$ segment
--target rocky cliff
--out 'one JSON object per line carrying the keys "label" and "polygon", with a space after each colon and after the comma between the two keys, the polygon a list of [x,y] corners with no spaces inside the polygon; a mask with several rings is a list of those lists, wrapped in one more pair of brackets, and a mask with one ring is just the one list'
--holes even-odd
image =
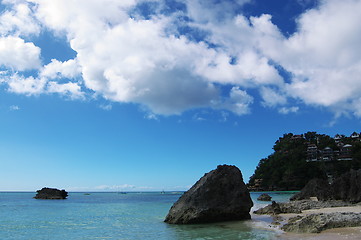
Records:
{"label": "rocky cliff", "polygon": [[326,201],[327,200],[340,200],[354,203],[361,202],[361,169],[357,170],[352,170],[342,175],[338,178],[334,180],[333,184],[328,184],[327,180],[315,179],[311,180],[302,190],[291,198],[291,200],[297,200],[308,199],[311,197],[317,197],[318,200]]}

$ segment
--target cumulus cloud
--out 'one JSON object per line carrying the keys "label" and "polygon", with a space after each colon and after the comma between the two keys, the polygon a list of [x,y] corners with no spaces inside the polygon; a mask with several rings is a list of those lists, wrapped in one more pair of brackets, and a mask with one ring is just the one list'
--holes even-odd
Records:
{"label": "cumulus cloud", "polygon": [[24,94],[29,96],[32,95],[38,95],[44,92],[45,84],[46,86],[46,80],[44,79],[40,79],[32,77],[34,76],[26,77],[16,74],[15,74],[5,79],[9,87],[8,91],[13,92],[19,94]]}
{"label": "cumulus cloud", "polygon": [[[72,67],[72,72],[81,69],[84,86],[111,101],[139,103],[155,114],[179,114],[188,109],[206,107],[213,107],[212,102],[225,102],[217,105],[239,114],[249,112],[245,110],[246,106],[237,105],[234,99],[224,100],[214,82],[232,82],[238,84],[242,84],[244,78],[269,82],[271,78],[277,78],[277,72],[267,64],[267,59],[252,52],[240,57],[239,64],[230,64],[228,53],[221,50],[214,50],[202,42],[193,42],[185,37],[166,33],[170,28],[174,27],[173,17],[162,15],[148,19],[135,19],[129,17],[129,9],[136,6],[137,1],[120,1],[108,0],[105,4],[98,1],[53,1],[33,0],[37,5],[35,15],[41,22],[58,34],[66,34],[71,46],[77,53],[76,61],[79,68]],[[60,64],[54,59],[41,73],[42,77],[53,78],[57,76],[59,71],[66,77],[64,70],[55,70],[65,67],[65,63]],[[218,4],[213,2],[219,11],[221,6],[226,6],[230,9],[231,3]],[[238,1],[239,6],[248,1]],[[187,8],[190,14],[192,7]],[[199,6],[205,3],[200,1]]]}
{"label": "cumulus cloud", "polygon": [[214,107],[216,108],[223,109],[227,109],[233,112],[238,115],[242,115],[250,113],[250,105],[253,103],[254,99],[253,97],[249,95],[246,91],[242,90],[238,87],[233,87],[230,92],[230,94],[229,98],[227,98],[222,102],[218,103],[218,102],[214,103]]}
{"label": "cumulus cloud", "polygon": [[39,78],[34,78],[33,76],[27,77],[20,75],[15,73],[15,74],[6,77],[2,79],[2,82],[6,82],[8,85],[8,91],[19,94],[24,94],[29,96],[43,94],[47,94],[56,93],[67,97],[71,99],[85,99],[84,93],[81,89],[80,83],[72,82],[60,83],[53,81],[49,81],[49,79],[43,77]]}
{"label": "cumulus cloud", "polygon": [[262,104],[269,107],[273,107],[279,105],[283,105],[287,103],[287,97],[285,96],[281,93],[274,89],[267,87],[262,87],[260,90],[261,96],[263,100]]}
{"label": "cumulus cloud", "polygon": [[61,95],[69,97],[71,99],[84,99],[84,92],[82,92],[81,87],[76,83],[71,82],[60,84],[56,82],[52,81],[50,81],[49,83],[48,81],[46,92],[49,93],[57,93]]}
{"label": "cumulus cloud", "polygon": [[283,37],[278,30],[271,22],[269,17],[264,17],[263,22],[255,21],[254,25],[259,31],[267,37],[264,40],[259,42],[261,48],[264,53],[279,64],[293,75],[292,81],[284,87],[286,92],[294,98],[301,99],[304,103],[314,105],[324,106],[337,111],[343,111],[355,104],[360,97],[361,83],[360,79],[361,69],[361,47],[359,43],[361,40],[361,29],[357,26],[361,19],[361,1],[357,0],[350,0],[342,1],[331,0],[327,1],[322,1],[318,8],[307,11],[298,18],[298,31],[288,39]]}
{"label": "cumulus cloud", "polygon": [[22,39],[18,37],[10,36],[5,37],[0,37],[0,66],[4,66],[11,69],[22,71],[24,70],[37,69],[41,67],[40,54],[41,51],[39,47],[35,46],[32,42],[26,42]]}
{"label": "cumulus cloud", "polygon": [[[248,18],[242,15],[242,6],[251,0],[208,1],[202,0],[181,0],[182,7],[166,12],[167,1],[151,1],[154,6],[148,16],[141,16],[141,5],[150,2],[145,0],[100,0],[7,0],[2,2],[11,7],[0,15],[0,65],[10,71],[5,81],[3,76],[1,82],[8,84],[10,91],[29,95],[55,93],[79,100],[85,97],[84,89],[113,102],[138,103],[150,116],[179,114],[190,109],[205,108],[231,111],[237,115],[250,114],[252,103],[258,99],[249,94],[255,89],[260,93],[262,106],[277,109],[282,114],[298,112],[299,106],[289,107],[289,99],[297,99],[306,104],[326,107],[335,112],[351,112],[357,116],[361,115],[359,111],[361,93],[361,29],[358,25],[361,20],[361,0],[335,0],[321,1],[317,8],[308,10],[298,17],[296,33],[286,37],[272,21],[272,16],[267,14]],[[25,41],[25,36],[36,35],[41,31],[50,31],[56,36],[65,37],[76,54],[76,58],[65,61],[54,59],[46,65],[41,65],[40,49],[34,43]],[[28,76],[18,72],[34,69],[39,75]],[[310,5],[310,0],[297,0],[301,5]],[[289,73],[289,79],[284,77],[280,71]]]}
{"label": "cumulus cloud", "polygon": [[78,77],[81,73],[81,69],[76,59],[71,59],[67,61],[63,62],[61,62],[55,59],[52,59],[50,63],[44,66],[40,74],[43,78],[44,77],[51,79],[60,78],[70,78],[70,79]]}
{"label": "cumulus cloud", "polygon": [[3,1],[4,3],[15,4],[11,10],[7,10],[0,15],[0,35],[13,35],[17,36],[22,35],[26,36],[31,35],[37,35],[41,32],[41,28],[39,24],[33,16],[33,12],[29,5],[24,3],[23,1]]}

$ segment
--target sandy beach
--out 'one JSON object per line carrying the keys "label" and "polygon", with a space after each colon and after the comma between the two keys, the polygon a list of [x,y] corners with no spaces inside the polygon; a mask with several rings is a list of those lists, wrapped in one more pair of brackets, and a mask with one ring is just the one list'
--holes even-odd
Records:
{"label": "sandy beach", "polygon": [[[320,233],[314,234],[304,234],[288,233],[284,233],[280,235],[280,239],[291,240],[297,239],[300,240],[341,240],[345,239],[352,240],[357,240],[361,239],[361,227],[353,227],[351,228],[338,228],[326,230]],[[348,207],[341,207],[327,208],[319,209],[305,210],[300,214],[280,214],[279,216],[283,218],[280,226],[286,223],[289,218],[299,215],[305,216],[309,214],[318,213],[322,213],[345,212],[350,212],[361,213],[361,204],[356,206]]]}

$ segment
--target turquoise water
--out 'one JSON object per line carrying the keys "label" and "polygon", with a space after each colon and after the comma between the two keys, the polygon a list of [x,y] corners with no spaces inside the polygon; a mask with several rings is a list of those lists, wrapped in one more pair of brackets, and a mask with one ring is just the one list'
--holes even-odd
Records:
{"label": "turquoise water", "polygon": [[[266,228],[267,224],[256,219],[248,221],[201,225],[170,225],[163,222],[170,207],[179,198],[181,194],[141,193],[129,193],[125,194],[113,193],[92,193],[88,195],[81,193],[70,193],[67,200],[37,200],[32,198],[36,193],[0,193],[0,239],[10,240],[15,239],[58,240],[71,239],[127,239],[131,240],[150,239],[170,240],[205,239],[209,240],[216,239],[277,239],[277,232]],[[291,194],[281,194],[271,193],[270,195],[277,201],[287,201]],[[266,204],[255,200],[261,193],[251,193],[256,208]]]}

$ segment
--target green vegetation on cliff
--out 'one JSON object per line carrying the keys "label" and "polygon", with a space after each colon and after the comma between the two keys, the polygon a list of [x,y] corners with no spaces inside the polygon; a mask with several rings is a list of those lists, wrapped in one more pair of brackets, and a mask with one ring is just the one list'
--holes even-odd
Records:
{"label": "green vegetation on cliff", "polygon": [[327,135],[321,134],[314,132],[308,132],[301,135],[295,135],[291,133],[285,134],[277,140],[273,148],[275,152],[260,161],[255,171],[251,177],[249,183],[250,190],[298,190],[304,187],[309,180],[316,178],[328,179],[329,181],[352,168],[357,169],[361,169],[361,138],[359,134],[355,133],[349,137],[342,135],[337,135],[333,138]]}

